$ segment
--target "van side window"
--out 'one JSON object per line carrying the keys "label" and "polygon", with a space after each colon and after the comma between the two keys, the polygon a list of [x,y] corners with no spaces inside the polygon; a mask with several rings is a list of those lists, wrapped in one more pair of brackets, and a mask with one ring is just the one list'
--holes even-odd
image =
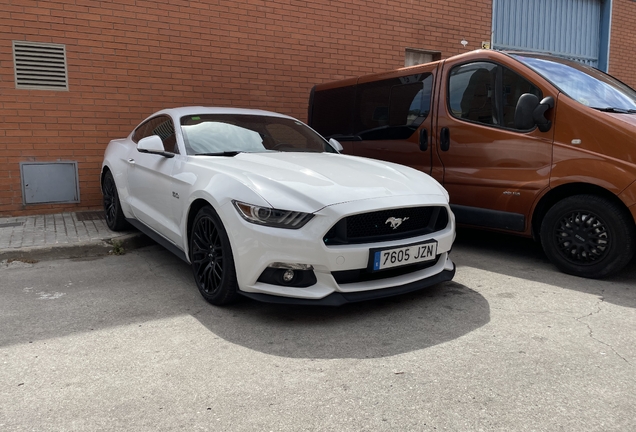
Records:
{"label": "van side window", "polygon": [[312,128],[317,131],[325,137],[340,136],[342,135],[349,136],[353,134],[353,115],[354,109],[356,85],[319,91],[314,93],[313,100],[313,107],[310,121]]}
{"label": "van side window", "polygon": [[486,62],[479,62],[459,66],[452,69],[449,81],[449,102],[452,115],[458,118],[486,124],[497,124],[495,100],[495,89],[497,65]]}
{"label": "van side window", "polygon": [[536,95],[540,101],[542,98],[542,93],[540,89],[518,74],[506,68],[503,68],[503,126],[510,128],[515,128],[514,123],[514,115],[517,103],[521,95],[525,93],[530,93]]}
{"label": "van side window", "polygon": [[540,89],[518,74],[511,70],[490,62],[476,62],[458,66],[452,69],[450,73],[448,95],[450,111],[454,117],[474,122],[514,129],[514,115],[517,102],[522,94],[527,93],[535,94],[541,99],[541,93]]}
{"label": "van side window", "polygon": [[420,74],[412,76],[402,77],[362,84],[357,85],[356,109],[354,117],[353,133],[363,140],[375,140],[406,139],[411,136],[428,115],[430,111],[431,95],[433,76],[429,74]]}

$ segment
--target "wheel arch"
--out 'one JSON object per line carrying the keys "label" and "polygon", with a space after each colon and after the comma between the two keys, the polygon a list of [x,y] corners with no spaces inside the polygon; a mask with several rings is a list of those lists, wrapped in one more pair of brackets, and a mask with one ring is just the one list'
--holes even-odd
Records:
{"label": "wheel arch", "polygon": [[100,175],[100,190],[103,185],[103,181],[105,176],[108,172],[111,172],[111,169],[107,166],[109,165],[103,165]]}
{"label": "wheel arch", "polygon": [[188,210],[186,224],[186,246],[188,258],[189,258],[189,246],[193,223],[196,216],[203,207],[209,206],[213,208],[213,205],[207,200],[203,198],[196,198],[191,204]]}
{"label": "wheel arch", "polygon": [[627,213],[631,215],[625,203],[612,192],[602,187],[587,183],[568,183],[557,187],[547,192],[539,201],[535,207],[532,217],[532,235],[535,240],[540,240],[541,225],[545,216],[549,209],[562,199],[572,196],[586,194],[599,196],[614,202],[623,208]]}

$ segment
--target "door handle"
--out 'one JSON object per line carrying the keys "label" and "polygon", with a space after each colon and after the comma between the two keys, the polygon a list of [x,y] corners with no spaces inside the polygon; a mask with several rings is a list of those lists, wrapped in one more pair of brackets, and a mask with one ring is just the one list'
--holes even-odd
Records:
{"label": "door handle", "polygon": [[128,163],[132,165],[136,164],[135,163],[135,160],[131,158],[127,160]]}
{"label": "door handle", "polygon": [[423,128],[420,132],[419,147],[421,151],[427,151],[428,147],[428,136],[427,129]]}
{"label": "door handle", "polygon": [[448,151],[450,146],[450,132],[448,128],[447,127],[443,127],[440,132],[440,149],[443,151]]}

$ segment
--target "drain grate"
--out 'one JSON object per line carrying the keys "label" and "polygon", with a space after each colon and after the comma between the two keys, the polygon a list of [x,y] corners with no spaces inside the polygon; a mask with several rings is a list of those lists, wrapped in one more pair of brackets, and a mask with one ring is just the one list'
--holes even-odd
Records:
{"label": "drain grate", "polygon": [[12,222],[10,223],[0,223],[0,228],[15,227],[22,226],[25,224],[22,222]]}
{"label": "drain grate", "polygon": [[103,211],[87,211],[85,212],[76,212],[75,214],[78,221],[84,221],[101,220],[105,219],[105,215]]}

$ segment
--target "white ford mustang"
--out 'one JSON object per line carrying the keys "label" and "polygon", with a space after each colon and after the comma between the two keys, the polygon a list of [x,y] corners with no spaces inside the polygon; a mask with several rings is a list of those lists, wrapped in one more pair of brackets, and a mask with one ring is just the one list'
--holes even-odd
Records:
{"label": "white ford mustang", "polygon": [[114,230],[121,230],[130,223],[191,264],[197,286],[205,299],[216,305],[229,303],[241,295],[266,302],[334,305],[409,292],[452,279],[456,268],[448,256],[456,234],[454,218],[448,204],[448,195],[441,185],[427,175],[405,166],[339,154],[340,144],[333,140],[327,141],[307,126],[294,118],[266,111],[224,108],[186,107],[160,111],[143,121],[127,138],[112,140],[105,151],[101,179],[107,225]]}

